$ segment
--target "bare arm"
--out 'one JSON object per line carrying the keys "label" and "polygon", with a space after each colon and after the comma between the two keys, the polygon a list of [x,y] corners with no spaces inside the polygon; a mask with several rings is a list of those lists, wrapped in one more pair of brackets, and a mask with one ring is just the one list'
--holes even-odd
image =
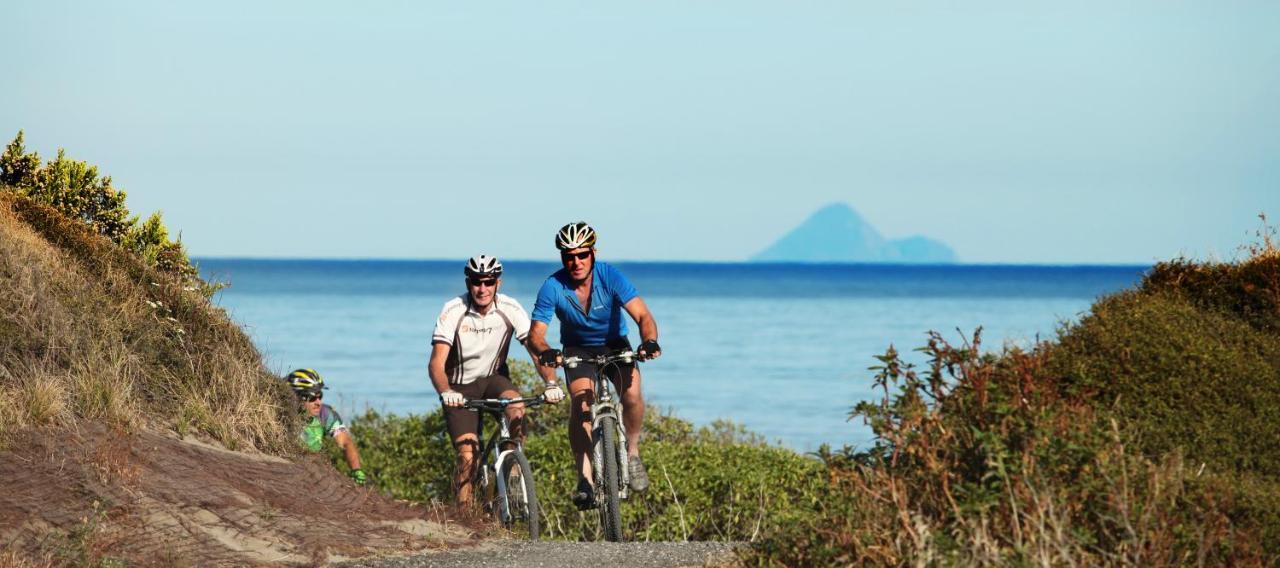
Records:
{"label": "bare arm", "polygon": [[451,388],[445,370],[445,365],[451,346],[445,343],[439,342],[433,343],[433,348],[428,367],[429,377],[434,387],[438,393],[443,393]]}
{"label": "bare arm", "polygon": [[535,368],[545,384],[548,386],[556,384],[558,376],[554,367],[545,366],[540,364],[539,357],[540,351],[535,348],[530,336],[524,343],[525,346],[532,359]]}
{"label": "bare arm", "polygon": [[535,364],[538,364],[538,355],[550,348],[546,340],[546,333],[548,329],[548,324],[540,321],[532,321],[530,327],[529,333],[525,344],[533,356]]}
{"label": "bare arm", "polygon": [[361,469],[361,462],[357,446],[352,436],[345,430],[340,430],[334,434],[334,438],[338,445],[343,449],[346,461],[352,471]]}
{"label": "bare arm", "polygon": [[641,297],[637,296],[626,303],[623,307],[638,325],[642,341],[652,340],[657,342],[658,336],[658,330],[656,321]]}

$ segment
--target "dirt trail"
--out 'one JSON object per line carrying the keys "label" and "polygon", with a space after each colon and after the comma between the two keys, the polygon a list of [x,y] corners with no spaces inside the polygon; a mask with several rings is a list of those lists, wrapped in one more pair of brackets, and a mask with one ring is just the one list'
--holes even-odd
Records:
{"label": "dirt trail", "polygon": [[146,431],[127,435],[92,423],[78,429],[19,433],[0,456],[0,477],[7,485],[0,497],[0,547],[24,556],[74,562],[107,557],[126,560],[131,565],[204,565],[320,564],[367,556],[395,555],[475,545],[471,529],[448,522],[440,512],[406,505],[353,485],[320,456],[310,456],[295,462],[268,456],[240,453],[162,433]]}
{"label": "dirt trail", "polygon": [[734,549],[745,545],[741,543],[707,542],[641,542],[619,543],[597,542],[533,542],[509,540],[505,541],[490,541],[479,547],[394,558],[367,559],[340,564],[345,568],[474,568],[494,566],[508,567],[591,568],[602,566],[613,566],[643,568],[730,567],[739,565]]}

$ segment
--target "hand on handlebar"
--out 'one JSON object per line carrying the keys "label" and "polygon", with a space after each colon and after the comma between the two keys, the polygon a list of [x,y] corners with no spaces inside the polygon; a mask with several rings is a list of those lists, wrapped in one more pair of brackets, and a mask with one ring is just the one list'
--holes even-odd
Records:
{"label": "hand on handlebar", "polygon": [[646,360],[655,359],[661,355],[661,349],[657,341],[653,339],[642,341],[637,351],[637,357],[641,360]]}
{"label": "hand on handlebar", "polygon": [[553,404],[557,403],[564,398],[564,391],[556,384],[552,384],[547,386],[542,395],[547,402]]}
{"label": "hand on handlebar", "polygon": [[452,407],[459,407],[464,404],[465,400],[462,394],[453,390],[446,390],[440,394],[440,400],[445,406]]}
{"label": "hand on handlebar", "polygon": [[542,365],[554,368],[562,364],[563,358],[560,350],[550,348],[539,354],[539,363]]}

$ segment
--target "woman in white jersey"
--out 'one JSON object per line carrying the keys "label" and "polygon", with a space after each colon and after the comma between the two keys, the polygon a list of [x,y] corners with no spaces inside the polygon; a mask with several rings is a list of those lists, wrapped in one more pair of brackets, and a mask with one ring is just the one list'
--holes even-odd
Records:
{"label": "woman in white jersey", "polygon": [[[469,259],[464,269],[467,292],[445,303],[434,329],[429,367],[430,378],[442,401],[448,432],[459,457],[455,480],[458,502],[466,505],[473,499],[470,481],[474,476],[479,448],[480,414],[461,408],[465,400],[484,398],[517,398],[521,396],[510,381],[506,361],[512,338],[529,348],[526,340],[530,325],[529,315],[516,300],[499,292],[503,267],[498,259],[487,255],[479,255]],[[515,437],[523,438],[523,405],[513,405],[505,409]],[[557,402],[563,398],[563,392],[553,380],[548,382],[544,393],[548,402]],[[536,365],[537,355],[531,351],[530,356]]]}

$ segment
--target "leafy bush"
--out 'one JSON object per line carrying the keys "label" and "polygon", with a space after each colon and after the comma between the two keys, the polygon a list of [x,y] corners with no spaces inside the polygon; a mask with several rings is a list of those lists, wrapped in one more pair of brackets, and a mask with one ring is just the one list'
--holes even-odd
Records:
{"label": "leafy bush", "polygon": [[1269,245],[1259,249],[1258,254],[1241,263],[1196,263],[1181,259],[1157,264],[1145,278],[1140,289],[1147,293],[1167,293],[1181,296],[1197,308],[1219,312],[1228,317],[1238,318],[1257,330],[1272,334],[1280,334],[1280,255]]}
{"label": "leafy bush", "polygon": [[1070,388],[1089,393],[1098,405],[1112,409],[1145,454],[1154,455],[1180,450],[1193,460],[1210,463],[1217,471],[1280,472],[1280,451],[1275,441],[1280,439],[1280,337],[1257,330],[1241,318],[1216,309],[1200,309],[1182,294],[1129,291],[1096,302],[1090,314],[1062,335],[1048,372],[1063,379]]}
{"label": "leafy bush", "polygon": [[[824,478],[821,462],[782,448],[765,445],[738,426],[722,422],[710,428],[694,429],[688,422],[649,409],[643,450],[652,487],[644,494],[634,494],[622,507],[629,540],[750,540],[804,516],[813,507]],[[362,464],[380,488],[403,500],[451,502],[455,454],[448,440],[441,410],[437,408],[424,416],[389,416],[370,411],[353,421],[352,430],[361,448]],[[549,539],[594,540],[600,538],[598,516],[594,511],[580,513],[568,499],[577,481],[567,437],[568,410],[565,404],[539,407],[526,413],[530,432],[524,448],[533,466],[544,517],[544,533]],[[513,374],[522,393],[535,393],[533,368],[527,363],[512,361]],[[340,453],[333,452],[334,464],[342,468]]]}
{"label": "leafy bush", "polygon": [[1057,342],[1043,342],[1030,349],[983,354],[978,333],[957,348],[934,333],[924,349],[931,363],[919,370],[903,362],[892,347],[882,358],[875,379],[881,400],[860,404],[853,413],[871,425],[876,442],[869,451],[824,452],[830,483],[822,489],[813,515],[758,542],[743,560],[752,565],[919,564],[1275,564],[1280,540],[1280,382],[1280,256],[1268,237],[1243,262],[1201,263],[1179,260],[1156,265],[1138,288],[1101,299],[1079,323],[1063,327]]}
{"label": "leafy bush", "polygon": [[1230,478],[1202,472],[1175,452],[1151,458],[1133,450],[1125,431],[1087,396],[1074,395],[1046,372],[1055,348],[1043,343],[1030,352],[1008,351],[998,355],[980,355],[980,335],[962,347],[952,347],[935,334],[925,349],[931,364],[922,372],[903,362],[892,348],[883,357],[875,382],[884,394],[880,401],[860,404],[854,413],[869,422],[878,441],[866,452],[843,451],[824,455],[830,478],[810,519],[763,538],[743,560],[752,565],[919,564],[1166,564],[1205,560],[1212,563],[1259,562],[1264,556],[1259,517],[1239,519],[1231,503],[1237,495]]}
{"label": "leafy bush", "polygon": [[170,240],[159,213],[154,213],[140,225],[137,215],[132,217],[125,203],[126,193],[114,188],[110,176],[99,176],[97,167],[84,162],[67,158],[64,150],[60,149],[56,158],[42,165],[38,154],[25,152],[24,132],[20,131],[0,157],[0,190],[6,185],[9,191],[50,206],[69,218],[79,221],[140,257],[150,265],[183,278],[209,295],[217,290],[200,280],[181,243]]}

